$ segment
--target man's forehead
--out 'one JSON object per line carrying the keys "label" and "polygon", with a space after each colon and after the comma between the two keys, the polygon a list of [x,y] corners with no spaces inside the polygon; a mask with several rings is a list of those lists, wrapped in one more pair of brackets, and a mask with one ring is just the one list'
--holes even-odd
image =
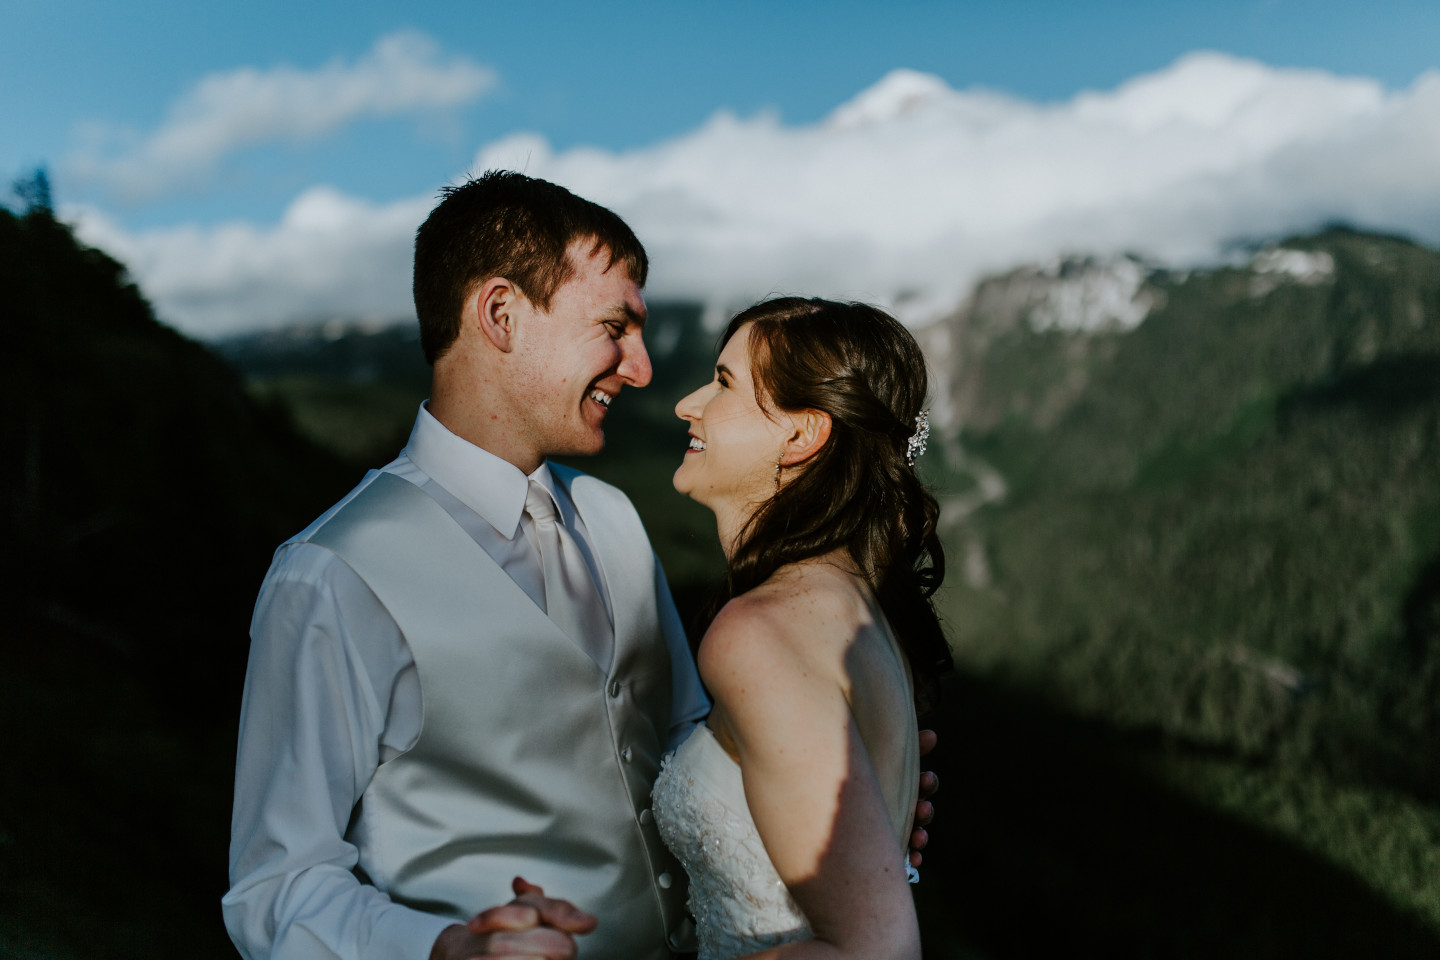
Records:
{"label": "man's forehead", "polygon": [[614,288],[616,298],[615,309],[637,323],[644,324],[647,314],[647,307],[644,300],[643,289],[631,274],[624,259],[613,256],[609,247],[596,240],[582,238],[571,242],[566,252],[572,268],[571,275],[562,285],[589,283],[602,283]]}
{"label": "man's forehead", "polygon": [[[624,257],[618,256],[612,248],[598,237],[590,235],[573,238],[566,247],[566,257],[573,268],[578,268],[592,259],[600,261],[600,273],[604,274],[617,268],[629,274],[631,270],[631,266]],[[638,283],[632,275],[628,279]]]}

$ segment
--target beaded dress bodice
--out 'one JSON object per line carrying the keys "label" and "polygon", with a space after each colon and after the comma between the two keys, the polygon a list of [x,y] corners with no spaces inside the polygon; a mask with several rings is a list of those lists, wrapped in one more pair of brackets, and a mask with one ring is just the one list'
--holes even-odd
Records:
{"label": "beaded dress bodice", "polygon": [[740,769],[703,723],[664,762],[652,794],[653,810],[661,837],[684,866],[690,878],[689,906],[698,926],[699,960],[725,960],[812,936],[811,929],[767,855],[746,803]]}

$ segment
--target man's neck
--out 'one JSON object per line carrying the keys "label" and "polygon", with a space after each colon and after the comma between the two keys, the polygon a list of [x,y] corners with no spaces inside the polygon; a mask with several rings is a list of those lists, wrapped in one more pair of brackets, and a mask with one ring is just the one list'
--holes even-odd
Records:
{"label": "man's neck", "polygon": [[436,375],[432,385],[432,395],[426,406],[431,415],[456,436],[512,464],[527,476],[534,472],[546,458],[514,428],[509,419],[506,405],[484,395],[481,391],[447,388],[454,380]]}

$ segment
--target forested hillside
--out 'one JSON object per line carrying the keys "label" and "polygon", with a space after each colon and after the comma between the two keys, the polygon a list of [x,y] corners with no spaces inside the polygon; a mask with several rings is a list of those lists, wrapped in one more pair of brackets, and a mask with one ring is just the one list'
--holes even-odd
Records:
{"label": "forested hillside", "polygon": [[9,771],[0,797],[0,956],[233,957],[219,920],[218,899],[224,891],[233,738],[248,640],[249,609],[273,548],[358,478],[355,472],[293,432],[283,410],[254,404],[234,371],[204,348],[160,324],[119,263],[76,242],[68,227],[40,207],[21,217],[0,208],[0,271],[5,349],[0,355],[0,433],[9,466],[0,476],[0,562],[5,642],[0,654],[0,702]]}
{"label": "forested hillside", "polygon": [[1034,322],[1035,303],[1004,291],[1026,277],[997,278],[949,322],[949,402],[962,430],[950,450],[947,481],[963,490],[1001,477],[1004,493],[950,525],[957,568],[944,604],[957,656],[967,671],[1153,744],[1137,755],[1184,793],[1304,842],[1440,926],[1440,255],[1400,239],[1336,229],[1262,252],[1249,265],[1185,275],[1153,272],[1135,296],[1148,313],[1139,325]]}

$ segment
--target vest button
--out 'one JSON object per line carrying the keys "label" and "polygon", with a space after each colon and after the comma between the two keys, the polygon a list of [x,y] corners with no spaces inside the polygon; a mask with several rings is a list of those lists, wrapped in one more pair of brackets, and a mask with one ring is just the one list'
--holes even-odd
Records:
{"label": "vest button", "polygon": [[627,763],[632,761],[632,749],[628,746],[622,750],[621,755],[623,760]]}
{"label": "vest button", "polygon": [[649,824],[653,818],[653,814],[649,808],[648,808],[641,811],[639,815],[639,820],[641,824]]}
{"label": "vest button", "polygon": [[611,698],[619,698],[621,689],[620,683],[617,681],[611,681],[608,691]]}
{"label": "vest button", "polygon": [[658,885],[663,889],[669,889],[673,883],[671,875],[667,872],[663,872],[658,875],[657,880]]}

